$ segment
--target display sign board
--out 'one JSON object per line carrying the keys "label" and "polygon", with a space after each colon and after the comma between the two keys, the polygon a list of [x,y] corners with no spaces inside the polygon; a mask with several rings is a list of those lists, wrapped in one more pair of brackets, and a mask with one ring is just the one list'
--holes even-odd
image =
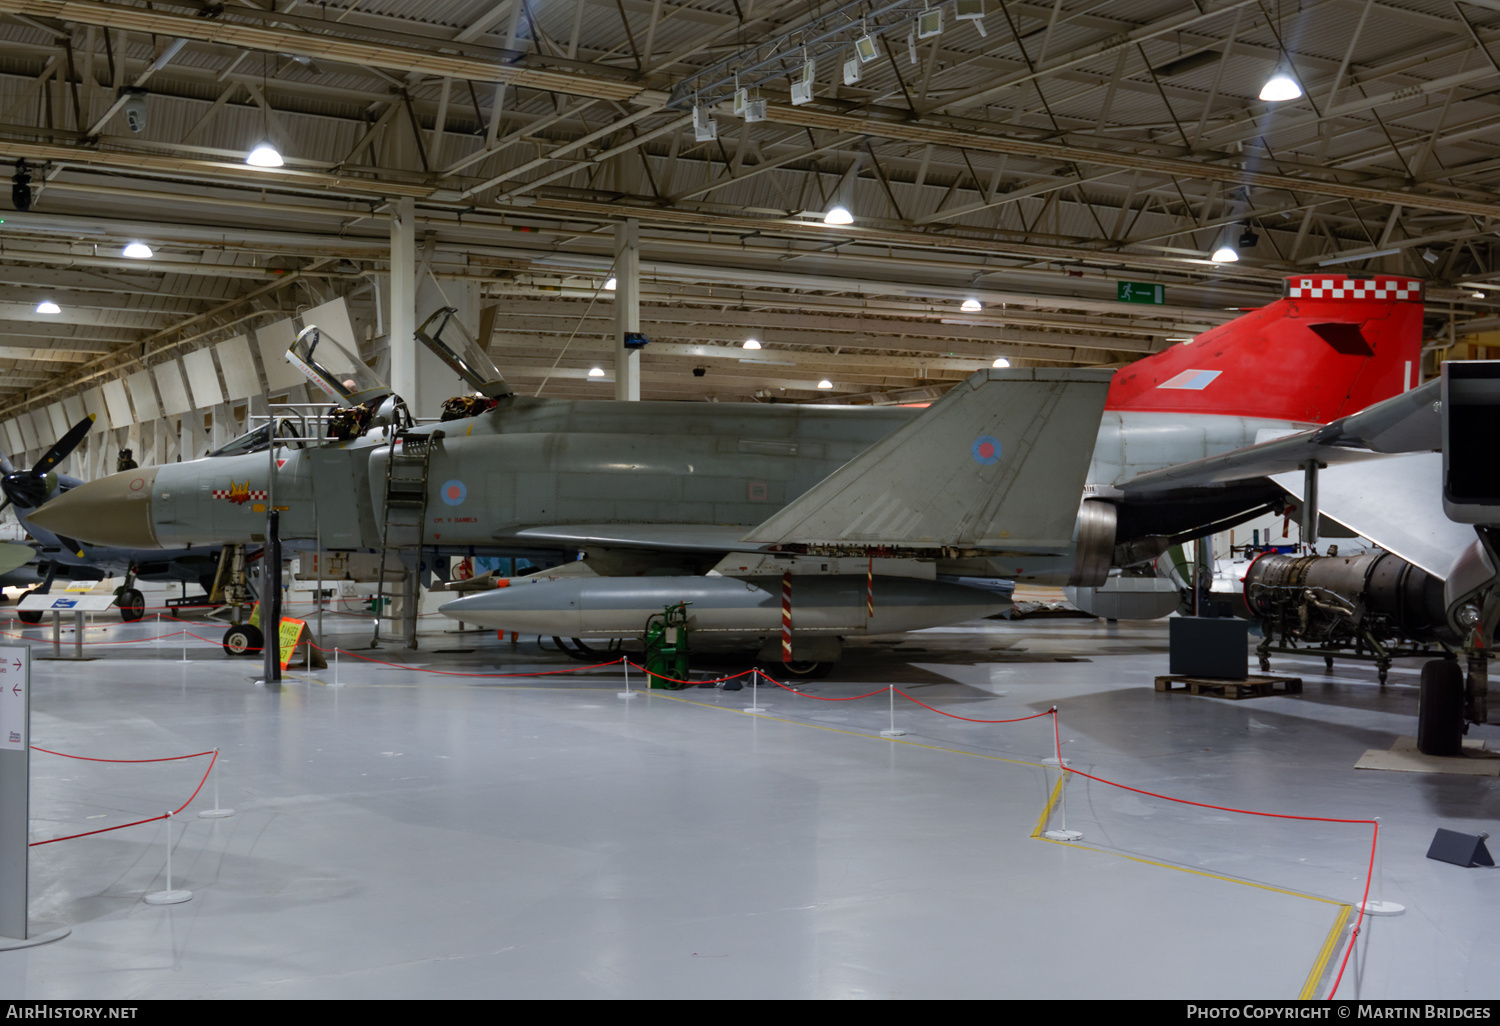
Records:
{"label": "display sign board", "polygon": [[1120,302],[1138,303],[1160,305],[1164,304],[1164,286],[1155,284],[1122,281],[1117,283],[1117,297]]}
{"label": "display sign board", "polygon": [[38,595],[30,594],[22,598],[18,606],[19,610],[67,613],[82,612],[99,612],[110,609],[117,599],[113,594],[54,594]]}
{"label": "display sign board", "polygon": [[29,713],[30,651],[28,646],[0,646],[0,936],[21,940],[27,939],[27,903],[29,839]]}

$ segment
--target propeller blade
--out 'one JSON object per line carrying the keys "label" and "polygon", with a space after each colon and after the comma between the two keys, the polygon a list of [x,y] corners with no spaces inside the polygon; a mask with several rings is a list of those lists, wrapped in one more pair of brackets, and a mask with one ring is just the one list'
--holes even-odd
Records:
{"label": "propeller blade", "polygon": [[12,500],[8,495],[6,495],[3,502],[0,502],[0,512],[3,512],[4,509],[11,504]]}
{"label": "propeller blade", "polygon": [[83,548],[77,540],[61,535],[57,535],[59,542],[69,551],[80,558],[85,558],[85,553]]}
{"label": "propeller blade", "polygon": [[45,475],[70,454],[85,437],[96,419],[96,415],[90,413],[86,418],[72,427],[32,468],[32,474],[38,476]]}

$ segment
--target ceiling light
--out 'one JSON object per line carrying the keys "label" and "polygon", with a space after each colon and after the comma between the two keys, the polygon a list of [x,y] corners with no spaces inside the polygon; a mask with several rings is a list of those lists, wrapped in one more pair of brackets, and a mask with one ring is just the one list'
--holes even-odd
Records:
{"label": "ceiling light", "polygon": [[132,242],[123,248],[123,256],[138,259],[147,259],[153,257],[153,250],[146,244],[139,242]]}
{"label": "ceiling light", "polygon": [[60,308],[57,304],[50,300],[43,300],[36,308],[36,312],[40,314],[57,314],[61,312]]}
{"label": "ceiling light", "polygon": [[923,40],[942,34],[942,13],[941,8],[935,9],[930,8],[925,10],[917,17],[916,32],[916,37]]}
{"label": "ceiling light", "polygon": [[282,156],[270,141],[266,140],[255,146],[246,158],[246,163],[251,166],[267,168],[281,167],[284,162]]}
{"label": "ceiling light", "polygon": [[976,300],[971,298],[963,301],[961,305],[961,310],[965,312],[979,312],[982,308],[982,304]]}
{"label": "ceiling light", "polygon": [[593,378],[600,378],[604,377],[605,373],[602,368],[595,366],[588,371],[588,377]]}
{"label": "ceiling light", "polygon": [[1239,239],[1237,244],[1239,249],[1249,249],[1255,247],[1259,240],[1259,236],[1251,229],[1247,227]]}
{"label": "ceiling light", "polygon": [[854,48],[858,60],[862,63],[868,63],[877,59],[879,55],[878,46],[873,36],[866,34],[856,39]]}
{"label": "ceiling light", "polygon": [[833,387],[832,382],[827,379],[823,379],[818,382],[817,388],[822,389],[832,389]]}
{"label": "ceiling light", "polygon": [[1259,94],[1259,99],[1268,102],[1277,102],[1291,100],[1302,96],[1302,89],[1292,77],[1283,71],[1278,70],[1263,86]]}
{"label": "ceiling light", "polygon": [[1010,361],[1006,358],[1000,357],[994,360],[991,367],[998,368],[1008,368],[1010,365]]}
{"label": "ceiling light", "polygon": [[853,220],[852,214],[844,207],[840,205],[833,208],[825,215],[823,220],[825,224],[834,225],[844,225],[851,224]]}
{"label": "ceiling light", "polygon": [[1211,259],[1215,262],[1224,263],[1238,261],[1239,256],[1236,249],[1226,244],[1217,249],[1212,255]]}
{"label": "ceiling light", "polygon": [[605,290],[612,291],[616,290],[617,286],[617,280],[615,277],[611,277],[606,280],[603,287]]}
{"label": "ceiling light", "polygon": [[1471,293],[1471,298],[1476,299],[1483,299],[1487,298],[1487,294],[1482,291],[1476,291]]}
{"label": "ceiling light", "polygon": [[813,98],[813,89],[816,71],[815,61],[808,58],[804,49],[804,60],[802,66],[795,74],[791,81],[790,97],[793,105],[803,105],[809,103]]}
{"label": "ceiling light", "polygon": [[1430,249],[1424,249],[1421,255],[1422,259],[1430,264],[1438,262],[1439,255]]}
{"label": "ceiling light", "polygon": [[761,343],[757,340],[753,338],[749,338],[742,344],[742,348],[749,350],[758,350],[762,348]]}
{"label": "ceiling light", "polygon": [[1193,341],[1193,337],[1167,337],[1163,340],[1169,343],[1185,343]]}

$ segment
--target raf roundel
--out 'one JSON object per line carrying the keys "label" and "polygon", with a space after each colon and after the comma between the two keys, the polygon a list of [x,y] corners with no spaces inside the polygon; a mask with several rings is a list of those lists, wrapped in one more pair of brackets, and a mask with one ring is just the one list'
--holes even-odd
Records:
{"label": "raf roundel", "polygon": [[1001,445],[995,437],[988,435],[984,435],[977,438],[972,445],[971,452],[974,460],[982,465],[992,465],[1000,459],[1001,453]]}
{"label": "raf roundel", "polygon": [[466,486],[461,481],[454,479],[446,482],[441,486],[439,494],[443,502],[451,506],[457,506],[463,503],[467,494]]}

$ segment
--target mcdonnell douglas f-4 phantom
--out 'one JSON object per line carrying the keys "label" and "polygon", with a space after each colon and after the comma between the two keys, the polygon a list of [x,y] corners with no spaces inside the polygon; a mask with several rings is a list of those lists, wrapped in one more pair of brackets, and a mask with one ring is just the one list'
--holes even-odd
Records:
{"label": "mcdonnell douglas f-4 phantom", "polygon": [[353,356],[308,328],[288,354],[342,406],[332,441],[278,442],[273,479],[265,429],[207,459],[117,474],[72,490],[33,515],[56,532],[131,547],[260,542],[268,504],[284,508],[280,531],[289,544],[421,554],[585,555],[553,579],[472,595],[442,607],[453,618],[527,634],[636,637],[650,613],[685,600],[698,635],[761,645],[763,658],[779,649],[785,575],[792,575],[792,665],[811,665],[837,658],[842,638],[961,622],[1007,606],[1001,582],[1021,579],[1097,588],[1112,566],[1153,558],[1179,528],[1283,500],[1278,489],[1256,483],[1235,496],[1159,495],[1135,505],[1116,486],[1138,474],[1253,443],[1258,434],[1320,424],[1411,387],[1416,373],[1422,308],[1420,282],[1403,278],[1289,278],[1282,299],[1119,372],[1035,369],[979,371],[927,410],[552,400],[518,396],[451,316],[435,317],[417,333],[476,393],[453,403],[454,420],[418,426]]}

